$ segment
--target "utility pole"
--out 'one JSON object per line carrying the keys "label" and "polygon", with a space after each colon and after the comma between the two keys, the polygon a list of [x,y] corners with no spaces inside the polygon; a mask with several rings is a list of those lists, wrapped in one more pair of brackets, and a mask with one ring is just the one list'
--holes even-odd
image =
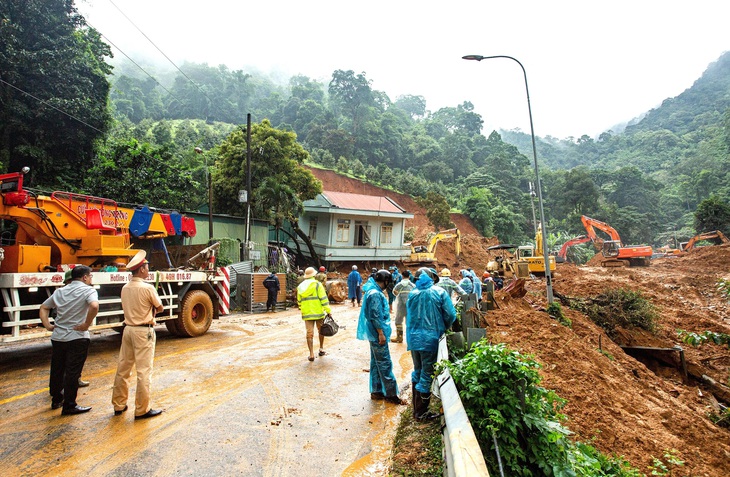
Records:
{"label": "utility pole", "polygon": [[247,113],[247,128],[246,132],[247,152],[247,171],[246,188],[247,194],[246,217],[245,256],[246,261],[249,259],[250,223],[251,205],[251,130],[252,127],[251,122],[251,114]]}

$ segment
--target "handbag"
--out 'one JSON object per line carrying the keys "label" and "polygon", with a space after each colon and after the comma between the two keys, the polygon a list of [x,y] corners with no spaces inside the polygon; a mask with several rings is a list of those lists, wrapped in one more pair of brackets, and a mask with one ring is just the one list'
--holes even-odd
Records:
{"label": "handbag", "polygon": [[320,335],[329,337],[333,336],[337,333],[339,329],[339,325],[335,321],[331,315],[332,314],[327,314],[324,319],[324,321],[319,331]]}

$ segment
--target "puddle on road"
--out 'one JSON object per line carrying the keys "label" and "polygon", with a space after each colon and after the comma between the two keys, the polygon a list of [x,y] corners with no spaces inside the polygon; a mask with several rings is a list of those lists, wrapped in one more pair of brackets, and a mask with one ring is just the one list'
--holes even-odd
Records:
{"label": "puddle on road", "polygon": [[342,472],[342,477],[382,477],[387,475],[389,470],[389,463],[393,440],[396,432],[400,417],[400,413],[404,407],[390,404],[383,403],[384,408],[383,411],[373,416],[373,427],[382,427],[382,431],[376,434],[371,443],[371,449],[369,453],[361,458],[355,461]]}

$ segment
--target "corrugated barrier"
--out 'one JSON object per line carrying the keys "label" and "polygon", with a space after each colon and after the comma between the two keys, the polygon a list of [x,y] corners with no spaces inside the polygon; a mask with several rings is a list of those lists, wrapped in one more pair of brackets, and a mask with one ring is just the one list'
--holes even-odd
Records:
{"label": "corrugated barrier", "polygon": [[[438,387],[438,393],[442,401],[444,415],[442,419],[444,450],[444,475],[451,477],[488,477],[489,475],[483,455],[460,398],[456,386],[447,368],[433,381]],[[439,343],[438,360],[448,360],[448,349],[445,336],[442,336]]]}

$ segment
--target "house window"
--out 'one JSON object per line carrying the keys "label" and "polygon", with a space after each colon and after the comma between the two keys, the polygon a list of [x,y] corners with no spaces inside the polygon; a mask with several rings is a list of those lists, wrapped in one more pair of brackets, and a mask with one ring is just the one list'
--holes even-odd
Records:
{"label": "house window", "polygon": [[345,242],[350,243],[350,219],[338,219],[337,224],[337,231],[336,242]]}
{"label": "house window", "polygon": [[381,226],[381,243],[392,243],[393,223],[384,222]]}
{"label": "house window", "polygon": [[318,218],[316,217],[311,217],[309,223],[309,236],[310,240],[315,241],[317,238],[317,230]]}

